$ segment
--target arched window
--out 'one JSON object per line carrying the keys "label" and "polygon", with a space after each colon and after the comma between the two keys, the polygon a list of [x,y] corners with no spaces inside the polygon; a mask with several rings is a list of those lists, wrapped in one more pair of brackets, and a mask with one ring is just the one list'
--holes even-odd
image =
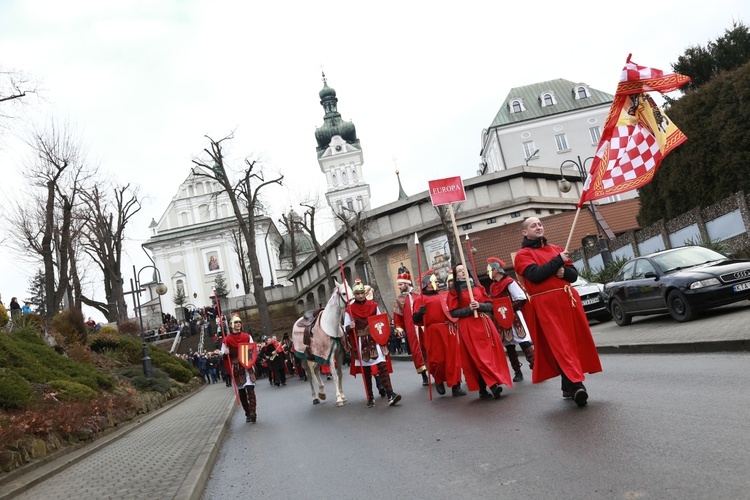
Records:
{"label": "arched window", "polygon": [[198,207],[199,209],[199,214],[201,223],[202,222],[208,222],[210,216],[209,207],[207,204],[203,204]]}
{"label": "arched window", "polygon": [[183,294],[184,292],[184,285],[183,280],[179,279],[178,279],[175,284],[176,291],[177,290],[182,290]]}
{"label": "arched window", "polygon": [[577,98],[579,99],[583,99],[588,97],[588,94],[586,88],[580,85],[577,89]]}
{"label": "arched window", "polygon": [[194,195],[194,189],[192,185],[191,185],[189,186],[188,187],[188,196],[193,197]]}
{"label": "arched window", "polygon": [[342,177],[342,182],[345,186],[346,185],[348,184],[348,180],[347,176],[346,171],[343,171],[341,175]]}
{"label": "arched window", "polygon": [[352,167],[351,176],[353,184],[357,182],[357,177],[356,166],[354,167]]}
{"label": "arched window", "polygon": [[523,108],[521,102],[517,100],[516,100],[511,103],[512,113],[519,113],[523,111]]}
{"label": "arched window", "polygon": [[181,226],[185,226],[189,225],[189,221],[188,214],[187,212],[182,212],[180,215],[180,224]]}
{"label": "arched window", "polygon": [[543,106],[545,107],[554,105],[554,101],[552,95],[548,93],[543,95]]}
{"label": "arched window", "polygon": [[196,186],[196,194],[199,195],[203,195],[204,193],[204,187],[203,183],[198,183]]}
{"label": "arched window", "polygon": [[332,185],[337,187],[338,183],[337,179],[336,174],[332,174]]}

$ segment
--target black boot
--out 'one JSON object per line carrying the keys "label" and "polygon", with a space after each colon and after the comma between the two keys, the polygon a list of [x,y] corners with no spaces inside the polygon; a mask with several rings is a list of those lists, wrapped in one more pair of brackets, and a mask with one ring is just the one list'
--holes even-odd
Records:
{"label": "black boot", "polygon": [[446,391],[444,382],[439,384],[436,384],[435,389],[436,387],[436,392],[440,395],[445,395]]}
{"label": "black boot", "polygon": [[421,372],[422,380],[422,385],[424,386],[428,386],[429,384],[428,376],[426,371],[422,371],[424,372]]}
{"label": "black boot", "polygon": [[455,385],[452,388],[452,396],[454,397],[465,396],[467,393],[463,390],[462,389],[460,383]]}

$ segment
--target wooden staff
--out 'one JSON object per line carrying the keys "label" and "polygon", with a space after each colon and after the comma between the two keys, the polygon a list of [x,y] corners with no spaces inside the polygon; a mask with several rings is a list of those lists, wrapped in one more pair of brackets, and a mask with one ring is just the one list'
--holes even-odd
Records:
{"label": "wooden staff", "polygon": [[469,236],[467,233],[465,239],[466,240],[467,250],[471,263],[475,285],[480,287],[480,283],[478,277],[478,272],[475,264],[472,247]]}
{"label": "wooden staff", "polygon": [[[454,235],[456,240],[459,244],[457,245],[459,252],[461,260],[461,264],[465,267],[465,258],[462,245],[460,245],[460,238],[458,231],[453,207],[453,203],[449,203],[449,212],[451,217],[452,225],[454,231]],[[473,291],[471,287],[467,276],[467,288],[469,295],[470,301],[473,302],[474,300]],[[476,310],[473,310],[474,316],[476,319],[478,315]],[[454,280],[458,280],[458,277],[454,275]]]}

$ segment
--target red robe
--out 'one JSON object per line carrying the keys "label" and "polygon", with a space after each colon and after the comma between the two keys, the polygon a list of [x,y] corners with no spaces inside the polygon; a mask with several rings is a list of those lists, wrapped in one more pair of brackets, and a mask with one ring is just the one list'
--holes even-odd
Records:
{"label": "red robe", "polygon": [[450,388],[461,382],[461,372],[458,333],[454,318],[450,317],[446,303],[447,292],[442,292],[438,294],[421,294],[414,302],[414,310],[418,311],[422,305],[426,306],[426,311],[418,325],[423,326],[424,330],[422,338],[427,354],[429,369],[437,384],[446,382]]}
{"label": "red robe", "polygon": [[[554,275],[540,283],[534,283],[527,279],[523,280],[527,291],[531,297],[524,315],[530,328],[535,350],[535,359],[532,380],[534,384],[560,375],[560,368],[573,383],[582,382],[585,378],[584,373],[594,373],[602,371],[596,347],[581,303],[580,296],[571,283]],[[563,248],[553,245],[546,245],[540,248],[532,247],[522,248],[516,255],[514,266],[520,276],[530,264],[543,265],[562,252]]]}
{"label": "red robe", "polygon": [[412,314],[417,308],[413,307],[413,303],[420,295],[410,291],[409,293],[398,296],[393,311],[393,318],[395,327],[403,329],[407,336],[412,357],[417,373],[423,373],[426,369],[418,328],[414,324]]}
{"label": "red robe", "polygon": [[[504,347],[493,321],[484,313],[478,313],[478,317],[470,316],[458,319],[458,328],[461,345],[461,362],[468,389],[473,392],[479,389],[478,379],[480,374],[488,388],[495,384],[506,384],[509,388],[513,386]],[[468,290],[461,290],[461,304],[459,305],[457,292],[454,288],[448,292],[447,301],[447,306],[450,311],[469,306],[470,301]],[[482,287],[472,289],[475,300],[482,303],[491,301]]]}

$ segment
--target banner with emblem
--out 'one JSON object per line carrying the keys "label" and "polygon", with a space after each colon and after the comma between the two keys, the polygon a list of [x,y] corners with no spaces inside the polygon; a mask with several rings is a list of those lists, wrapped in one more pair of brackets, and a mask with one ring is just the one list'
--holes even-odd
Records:
{"label": "banner with emblem", "polygon": [[508,296],[504,296],[496,299],[492,299],[493,311],[493,315],[497,322],[503,329],[508,330],[512,327],[514,318],[514,313],[512,305],[512,299]]}
{"label": "banner with emblem", "polygon": [[368,324],[370,335],[379,345],[387,345],[390,337],[390,323],[388,313],[384,313],[368,317]]}
{"label": "banner with emblem", "polygon": [[251,369],[254,365],[257,359],[258,351],[257,344],[253,343],[238,343],[238,361],[243,367],[247,369]]}

